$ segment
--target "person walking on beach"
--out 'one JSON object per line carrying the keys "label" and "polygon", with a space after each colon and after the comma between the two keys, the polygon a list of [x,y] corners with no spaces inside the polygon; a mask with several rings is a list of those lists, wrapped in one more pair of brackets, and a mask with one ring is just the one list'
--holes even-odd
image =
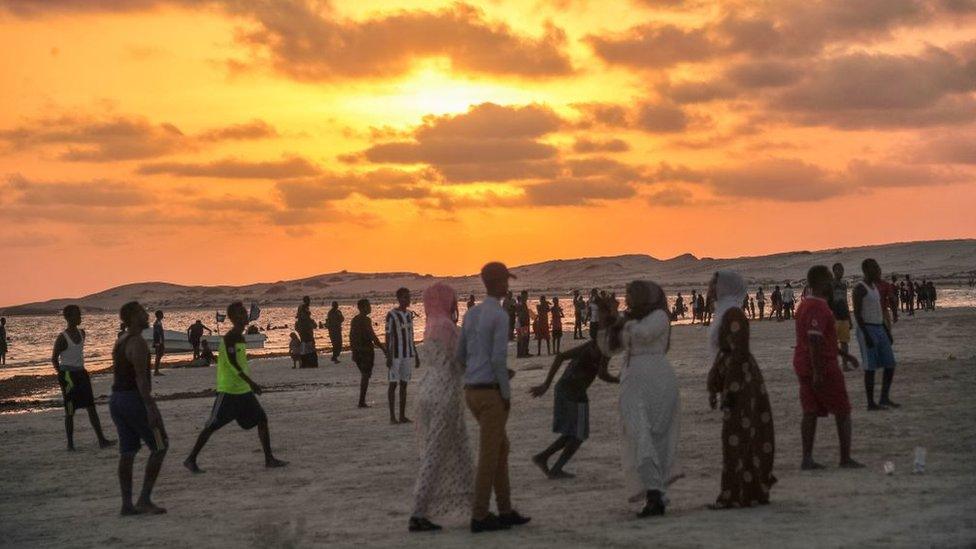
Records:
{"label": "person walking on beach", "polygon": [[76,305],[71,304],[63,308],[63,316],[66,322],[66,329],[57,336],[53,348],[52,361],[63,395],[65,414],[64,421],[68,451],[74,451],[74,415],[78,409],[87,409],[89,419],[101,449],[115,444],[104,436],[99,417],[96,408],[89,374],[85,368],[84,349],[86,338],[86,332],[79,328],[82,318],[81,309]]}
{"label": "person walking on beach", "polygon": [[772,473],[774,461],[775,443],[771,406],[761,370],[750,350],[749,323],[744,312],[735,305],[740,297],[747,295],[747,286],[741,276],[734,271],[725,270],[715,273],[710,289],[717,297],[716,320],[709,332],[710,355],[715,356],[707,379],[710,406],[713,410],[720,407],[723,412],[722,441],[722,473],[720,494],[710,509],[722,509],[769,504],[770,488],[778,481]]}
{"label": "person walking on beach", "polygon": [[579,290],[573,290],[573,297],[574,323],[574,332],[573,339],[576,340],[584,339],[585,337],[583,333],[583,322],[584,324],[586,306],[585,301],[581,295]]}
{"label": "person walking on beach", "polygon": [[807,281],[813,295],[802,301],[796,315],[795,329],[796,341],[794,351],[793,364],[800,386],[799,394],[803,415],[801,422],[802,455],[801,470],[823,469],[825,467],[813,460],[813,450],[818,418],[833,414],[836,421],[840,450],[839,466],[843,468],[860,468],[864,466],[851,457],[851,444],[852,432],[851,409],[843,373],[838,364],[836,323],[829,304],[833,291],[833,277],[827,266],[817,265],[808,270]]}
{"label": "person walking on beach", "polygon": [[537,342],[537,356],[541,356],[541,345],[543,341],[547,344],[547,355],[551,355],[551,337],[549,321],[549,316],[550,306],[545,296],[541,296],[540,300],[536,308],[537,315],[535,321],[535,338]]}
{"label": "person walking on beach", "polygon": [[6,365],[6,355],[8,351],[8,340],[6,326],[7,321],[5,317],[0,317],[0,365]]}
{"label": "person walking on beach", "polygon": [[[901,407],[889,398],[896,363],[892,347],[893,340],[890,329],[885,322],[882,300],[879,289],[879,284],[882,280],[880,267],[876,260],[869,258],[862,261],[863,281],[856,285],[853,292],[854,316],[857,323],[857,336],[864,367],[864,380],[869,412]],[[877,404],[874,397],[875,372],[883,369],[881,397]]]}
{"label": "person walking on beach", "polygon": [[[587,391],[596,377],[609,383],[618,383],[620,379],[609,374],[606,367],[610,361],[601,354],[596,340],[591,340],[568,351],[557,353],[544,382],[531,388],[529,392],[535,398],[543,396],[549,389],[555,376],[563,362],[570,362],[557,384],[554,394],[553,419],[553,432],[560,436],[553,444],[532,458],[533,463],[537,465],[549,479],[563,479],[574,478],[574,475],[564,471],[565,466],[589,436],[589,403]],[[550,468],[547,461],[560,450],[562,452],[554,465]]]}
{"label": "person walking on beach", "polygon": [[564,314],[557,297],[553,297],[552,305],[550,309],[551,321],[550,329],[552,342],[552,352],[559,354],[561,347],[561,340],[563,333],[563,320]]}
{"label": "person walking on beach", "polygon": [[160,372],[160,366],[162,358],[165,353],[165,333],[163,325],[164,313],[160,310],[155,310],[155,320],[152,331],[153,337],[153,348],[155,357],[154,364],[154,376],[164,375]]}
{"label": "person walking on beach", "polygon": [[193,352],[193,361],[200,357],[201,341],[203,336],[203,332],[206,331],[211,335],[214,331],[204,325],[199,319],[187,329],[187,334],[188,340],[191,345]]}
{"label": "person walking on beach", "polygon": [[198,457],[204,446],[215,432],[232,421],[236,421],[243,430],[250,430],[256,426],[267,469],[286,466],[288,462],[276,459],[271,449],[270,434],[267,416],[256,395],[260,395],[263,389],[250,377],[244,333],[248,320],[248,312],[242,302],[238,301],[228,305],[227,316],[233,326],[221,340],[218,357],[217,368],[216,398],[210,416],[183,465],[193,473],[204,473],[197,463]]}
{"label": "person walking on beach", "polygon": [[[511,393],[509,379],[515,374],[507,366],[507,340],[505,333],[507,318],[500,306],[500,300],[508,292],[509,280],[515,278],[503,263],[493,262],[482,267],[481,276],[487,295],[481,304],[466,312],[457,348],[457,360],[464,369],[465,399],[468,408],[479,425],[479,446],[470,529],[474,533],[507,529],[528,523],[531,519],[520,514],[512,507],[508,460],[510,447],[506,426],[511,407]],[[498,515],[490,513],[490,500],[494,491]]]}
{"label": "person walking on beach", "polygon": [[342,338],[342,325],[344,321],[344,317],[340,309],[337,301],[333,301],[330,309],[327,314],[326,325],[332,348],[332,362],[338,364],[343,345]]}
{"label": "person walking on beach", "polygon": [[[109,404],[110,413],[119,437],[119,456],[118,473],[122,500],[121,515],[154,514],[167,513],[165,509],[154,504],[151,495],[168,449],[168,439],[160,412],[153,396],[149,371],[150,355],[148,346],[142,336],[143,330],[149,327],[149,314],[139,302],[130,302],[122,305],[119,315],[125,330],[114,346],[112,352],[113,383]],[[143,442],[151,453],[146,464],[143,485],[138,499],[133,505],[133,469],[134,459]]]}
{"label": "person walking on beach", "polygon": [[[385,345],[387,349],[386,361],[388,369],[388,400],[391,424],[412,423],[406,416],[407,385],[412,377],[413,367],[420,368],[420,359],[416,349],[414,339],[413,312],[408,309],[411,303],[411,294],[407,288],[399,288],[396,292],[398,306],[390,311],[386,317],[385,328]],[[399,420],[395,414],[396,392],[398,384],[400,393],[399,412]]]}
{"label": "person walking on beach", "polygon": [[427,365],[425,373],[418,385],[416,415],[420,458],[420,467],[414,487],[414,504],[408,531],[417,532],[440,530],[440,526],[431,522],[428,516],[455,513],[470,508],[474,487],[474,475],[472,457],[465,424],[462,392],[464,371],[456,359],[459,331],[457,327],[458,301],[455,291],[445,283],[436,283],[424,291],[425,328],[423,341]]}
{"label": "person walking on beach", "polygon": [[759,320],[762,321],[765,317],[765,312],[766,300],[764,290],[761,286],[757,290],[755,297],[755,302],[757,303],[758,307]]}
{"label": "person walking on beach", "polygon": [[389,353],[375,333],[370,315],[371,307],[369,300],[364,298],[357,301],[357,307],[359,314],[352,319],[350,329],[350,344],[353,361],[359,369],[361,376],[358,408],[369,408],[366,400],[366,395],[373,370],[375,358],[375,349],[379,348],[385,356]]}
{"label": "person walking on beach", "polygon": [[301,342],[300,368],[317,368],[319,365],[314,331],[317,326],[316,322],[313,320],[311,311],[309,307],[302,305],[297,312],[297,319],[295,323],[294,328],[298,335]]}
{"label": "person walking on beach", "polygon": [[782,299],[783,315],[786,320],[793,319],[795,307],[796,296],[790,282],[788,280],[782,292]]}
{"label": "person walking on beach", "polygon": [[648,281],[634,281],[627,285],[626,294],[627,311],[617,316],[615,299],[602,300],[600,309],[601,331],[597,341],[605,357],[624,352],[625,359],[621,369],[620,414],[623,431],[623,464],[627,493],[631,502],[643,500],[646,504],[638,514],[639,518],[663,515],[667,504],[666,489],[672,479],[671,472],[677,449],[680,401],[676,377],[666,356],[670,345],[670,325],[665,294],[658,284]]}
{"label": "person walking on beach", "polygon": [[830,302],[831,308],[834,314],[836,330],[839,343],[838,351],[843,363],[843,371],[850,371],[859,368],[859,362],[849,353],[849,344],[851,340],[851,318],[848,300],[848,286],[843,279],[845,271],[844,266],[839,262],[832,265],[833,281],[833,290]]}

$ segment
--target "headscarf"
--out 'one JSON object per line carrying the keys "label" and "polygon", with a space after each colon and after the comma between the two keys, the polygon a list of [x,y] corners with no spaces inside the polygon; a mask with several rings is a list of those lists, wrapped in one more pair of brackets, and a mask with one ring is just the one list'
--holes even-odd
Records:
{"label": "headscarf", "polygon": [[458,337],[458,329],[453,316],[453,311],[457,304],[457,294],[450,286],[442,282],[438,282],[426,289],[423,294],[423,303],[426,317],[425,321],[424,342],[436,342],[449,349],[453,349]]}
{"label": "headscarf", "polygon": [[721,270],[716,272],[716,297],[715,310],[712,323],[709,330],[709,355],[710,361],[708,365],[710,367],[719,353],[720,345],[721,324],[725,313],[731,309],[737,308],[741,309],[743,303],[748,293],[746,283],[740,274],[731,270]]}
{"label": "headscarf", "polygon": [[[657,310],[664,311],[670,321],[667,298],[662,288],[654,282],[642,280],[635,280],[627,285],[627,293],[631,300],[630,307],[620,319],[608,329],[606,344],[609,351],[614,352],[622,346],[621,333],[625,324],[631,320],[639,322]],[[668,336],[668,348],[670,345],[670,330]]]}

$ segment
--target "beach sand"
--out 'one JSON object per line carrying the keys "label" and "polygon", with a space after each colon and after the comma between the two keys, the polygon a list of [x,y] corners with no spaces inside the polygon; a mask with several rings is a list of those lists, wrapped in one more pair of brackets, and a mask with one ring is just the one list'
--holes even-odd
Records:
{"label": "beach sand", "polygon": [[[207,473],[193,477],[181,465],[211,408],[214,372],[210,369],[169,370],[154,382],[172,445],[154,496],[170,512],[163,516],[118,518],[117,451],[98,449],[84,413],[76,418],[76,453],[66,453],[60,409],[0,416],[0,545],[13,547],[212,546],[300,547],[326,544],[422,547],[493,546],[858,546],[973,546],[976,542],[976,359],[976,309],[947,309],[904,320],[894,329],[899,366],[892,398],[904,405],[896,411],[866,413],[861,372],[846,377],[854,411],[854,457],[867,464],[866,470],[838,470],[836,432],[832,418],[820,421],[815,457],[830,468],[816,472],[800,472],[798,387],[791,367],[793,323],[753,323],[753,348],[766,379],[775,416],[777,452],[772,504],[763,508],[714,512],[704,509],[717,495],[720,477],[720,413],[709,411],[705,389],[705,330],[681,325],[674,329],[670,357],[679,378],[683,406],[678,471],[687,475],[668,492],[672,503],[665,518],[638,520],[622,489],[616,404],[618,388],[597,381],[591,390],[591,437],[566,469],[578,475],[574,481],[548,481],[528,459],[551,442],[551,394],[533,400],[526,391],[544,378],[547,357],[511,362],[517,373],[509,432],[512,443],[511,470],[515,506],[534,520],[516,531],[471,536],[467,530],[467,509],[459,517],[440,520],[447,530],[437,534],[409,534],[406,528],[417,461],[415,428],[387,424],[385,368],[378,364],[370,394],[373,409],[356,410],[358,373],[345,353],[341,365],[293,371],[287,358],[254,363],[253,375],[268,391],[260,398],[270,417],[273,445],[279,458],[292,462],[286,469],[265,470],[255,430],[246,433],[232,424],[216,434],[198,460]],[[115,437],[105,400],[110,390],[110,375],[93,377],[99,413],[111,436]],[[926,474],[910,475],[916,445],[928,448]],[[136,464],[138,490],[146,454],[142,451]],[[886,477],[881,468],[890,459],[896,472]],[[577,343],[566,337],[565,349]]]}

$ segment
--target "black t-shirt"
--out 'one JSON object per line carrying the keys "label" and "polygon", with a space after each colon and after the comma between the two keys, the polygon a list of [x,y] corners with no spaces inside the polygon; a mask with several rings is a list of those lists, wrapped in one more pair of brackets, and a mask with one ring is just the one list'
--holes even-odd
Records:
{"label": "black t-shirt", "polygon": [[560,392],[570,400],[577,402],[588,402],[587,390],[596,378],[601,365],[605,359],[594,341],[592,341],[568,351],[569,363],[557,384],[556,390]]}
{"label": "black t-shirt", "polygon": [[[112,352],[113,364],[113,380],[112,391],[137,391],[138,387],[136,382],[135,369],[136,366],[129,360],[125,353],[126,346],[133,334],[124,333],[122,337],[118,340]],[[148,368],[148,362],[145,366]]]}
{"label": "black t-shirt", "polygon": [[374,345],[374,333],[370,317],[363,314],[359,314],[352,319],[350,326],[350,345],[353,352],[359,354],[373,353]]}
{"label": "black t-shirt", "polygon": [[850,311],[847,297],[848,287],[846,283],[842,281],[835,281],[833,284],[833,293],[830,302],[830,306],[836,320],[850,320]]}

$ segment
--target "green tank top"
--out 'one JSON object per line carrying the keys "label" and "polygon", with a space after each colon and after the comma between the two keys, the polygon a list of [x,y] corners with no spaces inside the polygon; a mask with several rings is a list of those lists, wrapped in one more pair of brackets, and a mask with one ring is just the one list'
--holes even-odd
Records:
{"label": "green tank top", "polygon": [[[253,392],[248,384],[239,374],[230,361],[227,354],[225,340],[220,338],[219,353],[217,364],[217,392],[229,394],[244,394]],[[250,375],[246,354],[246,345],[243,341],[235,345],[238,365],[245,374]]]}

